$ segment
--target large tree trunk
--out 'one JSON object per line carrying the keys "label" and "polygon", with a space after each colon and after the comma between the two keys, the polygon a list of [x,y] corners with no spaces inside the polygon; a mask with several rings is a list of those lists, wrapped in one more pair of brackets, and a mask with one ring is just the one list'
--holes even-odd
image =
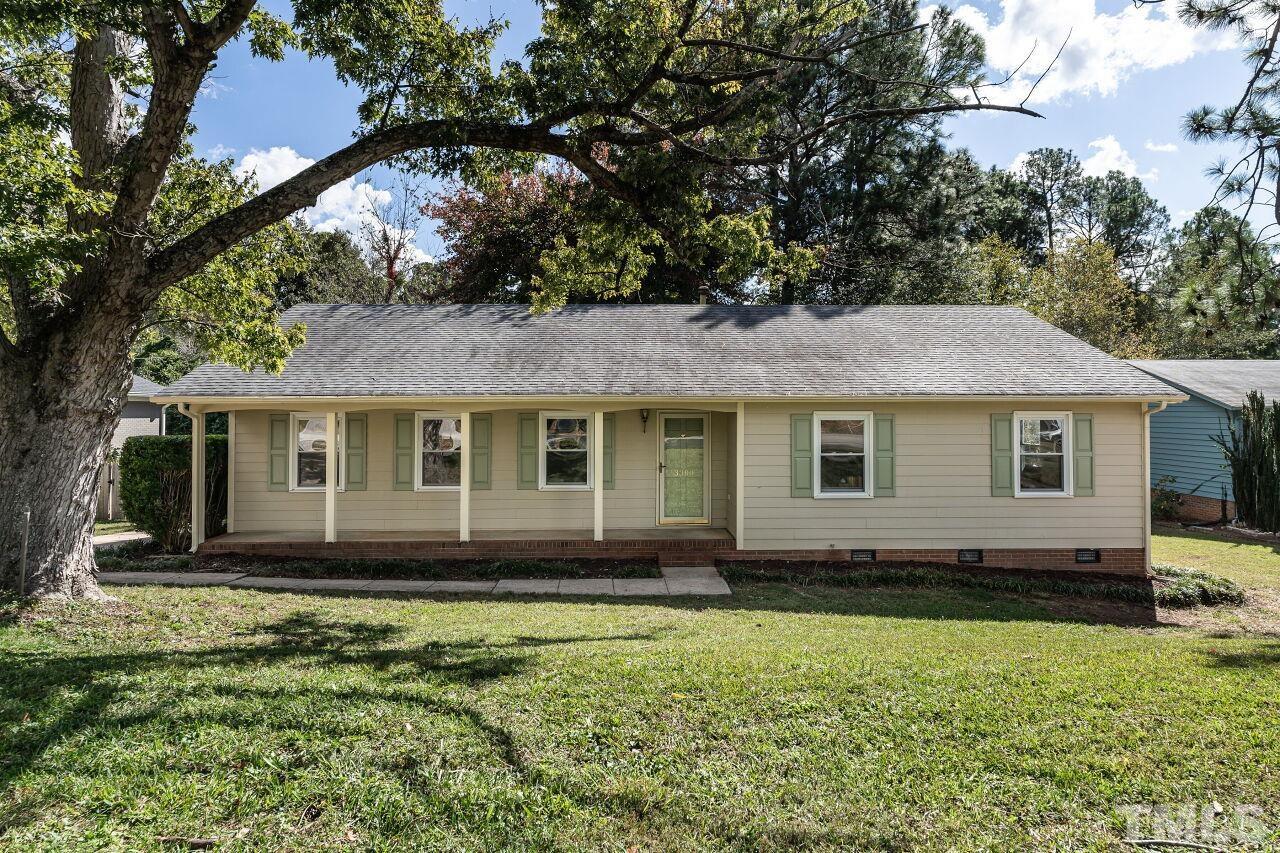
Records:
{"label": "large tree trunk", "polygon": [[38,597],[103,598],[95,579],[92,531],[97,495],[97,477],[125,401],[131,380],[128,347],[124,317],[97,314],[53,335],[39,351],[4,357],[0,362],[0,474],[0,588],[17,590],[21,558],[24,509],[30,507],[30,524],[26,555],[25,593]]}

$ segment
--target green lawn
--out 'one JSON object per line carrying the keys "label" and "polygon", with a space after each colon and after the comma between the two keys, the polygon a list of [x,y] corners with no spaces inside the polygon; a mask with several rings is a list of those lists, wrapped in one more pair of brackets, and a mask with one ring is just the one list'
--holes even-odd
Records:
{"label": "green lawn", "polygon": [[136,529],[134,524],[126,520],[120,520],[118,521],[103,521],[95,522],[94,527],[94,535],[97,536],[115,533],[130,532]]}
{"label": "green lawn", "polygon": [[1247,588],[1267,588],[1280,590],[1280,545],[1230,540],[1221,537],[1161,525],[1154,530],[1152,540],[1152,562],[1204,569],[1231,579]]}
{"label": "green lawn", "polygon": [[722,602],[389,599],[307,596],[221,589],[116,588],[123,603],[108,608],[44,606],[0,621],[0,849],[155,848],[162,837],[220,838],[219,849],[731,849],[842,848],[907,850],[1114,849],[1124,830],[1120,808],[1140,803],[1259,804],[1273,833],[1280,829],[1280,640],[1258,635],[1215,636],[1185,629],[1116,627],[1063,620],[1029,603],[977,591],[829,590],[746,584]]}

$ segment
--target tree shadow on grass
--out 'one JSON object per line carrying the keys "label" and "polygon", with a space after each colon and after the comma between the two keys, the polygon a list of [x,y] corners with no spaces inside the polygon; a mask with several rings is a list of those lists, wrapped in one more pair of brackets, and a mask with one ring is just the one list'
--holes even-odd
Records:
{"label": "tree shadow on grass", "polygon": [[[471,733],[519,780],[534,783],[543,772],[528,764],[511,734],[450,687],[474,688],[525,673],[535,662],[534,648],[582,643],[653,640],[660,634],[655,630],[600,636],[522,637],[495,643],[471,641],[406,644],[406,629],[398,624],[332,620],[301,611],[269,624],[231,635],[230,640],[199,648],[156,648],[139,651],[60,655],[43,649],[8,651],[0,661],[0,835],[36,820],[55,804],[56,793],[24,791],[22,797],[11,794],[18,781],[61,743],[95,737],[114,738],[123,730],[159,725],[164,730],[182,733],[220,727],[242,732],[247,740],[260,731],[298,732],[338,743],[362,722],[348,712],[353,706],[391,704],[455,720]],[[356,687],[345,677],[333,685],[309,684],[289,675],[330,668],[357,670],[370,676]],[[170,692],[136,709],[139,693],[153,693],[167,670],[175,672]],[[285,683],[264,685],[262,672],[277,664],[290,666]],[[245,709],[265,705],[298,710],[268,719],[245,713]],[[324,702],[337,709],[337,716],[319,719],[306,713]],[[183,677],[211,670],[213,678],[203,684]],[[249,673],[244,679],[222,678],[219,669]],[[600,792],[578,791],[580,797],[599,803]],[[559,790],[573,788],[560,779]]]}
{"label": "tree shadow on grass", "polygon": [[1280,642],[1270,642],[1240,651],[1228,651],[1217,649],[1210,649],[1205,652],[1211,665],[1222,668],[1264,670],[1280,668]]}
{"label": "tree shadow on grass", "polygon": [[575,596],[503,594],[500,598],[491,594],[375,592],[356,590],[307,591],[294,589],[254,588],[255,595],[303,595],[330,598],[380,598],[404,600],[467,601],[500,603],[513,601],[658,607],[701,610],[714,609],[826,615],[873,616],[887,618],[1001,622],[1052,622],[1102,624],[1130,627],[1158,627],[1176,624],[1160,620],[1158,610],[1150,603],[1027,591],[993,590],[967,586],[857,585],[823,585],[751,580],[731,582],[733,596]]}

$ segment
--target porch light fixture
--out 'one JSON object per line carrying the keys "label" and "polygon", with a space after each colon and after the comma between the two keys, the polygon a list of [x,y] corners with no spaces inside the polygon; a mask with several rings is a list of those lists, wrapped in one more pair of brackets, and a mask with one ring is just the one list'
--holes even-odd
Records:
{"label": "porch light fixture", "polygon": [[647,424],[649,417],[649,409],[640,409],[640,415],[642,422],[642,433],[647,432]]}

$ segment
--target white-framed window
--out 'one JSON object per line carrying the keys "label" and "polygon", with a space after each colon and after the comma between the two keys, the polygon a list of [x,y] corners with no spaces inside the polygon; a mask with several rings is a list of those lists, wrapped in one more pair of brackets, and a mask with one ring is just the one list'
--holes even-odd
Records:
{"label": "white-framed window", "polygon": [[539,488],[549,490],[582,490],[591,488],[594,461],[591,457],[590,415],[578,412],[539,412]]}
{"label": "white-framed window", "polygon": [[1072,418],[1070,412],[1015,412],[1014,417],[1014,494],[1018,497],[1068,497],[1072,495]]}
{"label": "white-framed window", "polygon": [[873,464],[869,450],[872,441],[873,415],[868,412],[815,412],[813,418],[813,493],[815,498],[865,498],[873,495]]}
{"label": "white-framed window", "polygon": [[[327,412],[292,412],[290,416],[290,433],[293,444],[290,456],[290,491],[324,491],[327,481],[327,452],[329,437],[327,433]],[[341,439],[344,432],[345,413],[338,413],[337,455],[338,461],[338,490],[344,490],[345,484],[342,457]]]}
{"label": "white-framed window", "polygon": [[465,439],[462,433],[462,422],[459,415],[439,412],[417,412],[415,434],[415,489],[421,491],[459,490],[461,482],[462,457]]}

